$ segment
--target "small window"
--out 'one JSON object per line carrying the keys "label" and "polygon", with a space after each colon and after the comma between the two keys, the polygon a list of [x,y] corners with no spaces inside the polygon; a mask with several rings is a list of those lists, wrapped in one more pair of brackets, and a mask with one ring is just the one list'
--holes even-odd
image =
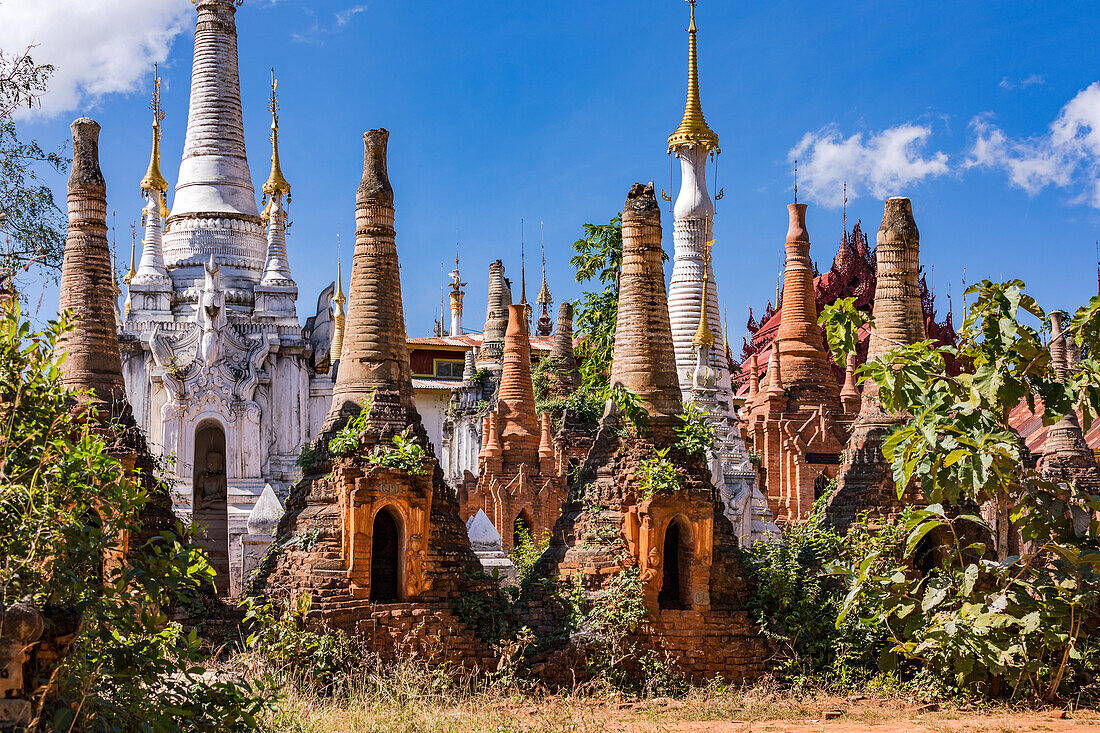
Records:
{"label": "small window", "polygon": [[438,359],[434,361],[434,373],[436,377],[450,379],[461,379],[464,368],[464,360],[440,360]]}

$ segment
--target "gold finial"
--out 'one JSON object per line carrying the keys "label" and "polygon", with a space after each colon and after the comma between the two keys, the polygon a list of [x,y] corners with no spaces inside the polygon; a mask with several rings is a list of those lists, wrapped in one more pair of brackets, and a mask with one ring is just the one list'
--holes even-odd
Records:
{"label": "gold finial", "polygon": [[698,328],[691,342],[696,345],[705,345],[713,347],[714,343],[714,338],[709,326],[709,296],[708,289],[710,273],[711,251],[714,242],[713,238],[705,242],[703,256],[703,287]]}
{"label": "gold finial", "polygon": [[333,334],[330,349],[330,362],[338,361],[341,355],[344,337],[345,315],[344,308],[345,298],[342,288],[342,272],[341,263],[338,258],[338,272],[335,291],[332,301],[334,308],[334,323]]}
{"label": "gold finial", "polygon": [[702,110],[699,91],[695,13],[696,0],[687,0],[691,7],[691,20],[689,28],[689,62],[687,95],[683,117],[679,126],[668,138],[668,152],[672,153],[684,148],[697,147],[720,152],[718,145],[719,139],[716,133],[707,125]]}
{"label": "gold finial", "polygon": [[153,136],[151,156],[148,169],[140,184],[141,191],[147,196],[152,196],[156,191],[161,202],[161,212],[163,217],[167,216],[167,207],[165,201],[165,194],[169,185],[159,170],[160,151],[159,147],[161,135],[160,124],[163,120],[165,115],[160,104],[160,81],[158,67],[154,64],[154,88],[150,107],[153,113]]}
{"label": "gold finial", "polygon": [[132,221],[131,226],[132,239],[131,246],[131,255],[129,269],[123,278],[123,282],[128,285],[136,274],[135,262],[136,248],[136,223]]}
{"label": "gold finial", "polygon": [[537,299],[537,303],[542,306],[544,311],[549,308],[552,302],[552,297],[548,287],[546,275],[546,265],[543,230],[543,223],[540,221],[540,247],[542,263],[542,281],[540,290]]}
{"label": "gold finial", "polygon": [[262,190],[266,197],[280,193],[289,195],[292,188],[281,172],[278,147],[278,105],[276,93],[277,87],[277,80],[275,76],[274,67],[271,67],[271,96],[269,107],[272,116],[271,131],[272,154],[271,159],[271,171],[269,177],[263,186]]}

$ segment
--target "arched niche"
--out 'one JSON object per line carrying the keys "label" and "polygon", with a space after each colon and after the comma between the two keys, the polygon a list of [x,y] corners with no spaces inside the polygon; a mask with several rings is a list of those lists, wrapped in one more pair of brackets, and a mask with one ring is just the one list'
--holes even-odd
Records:
{"label": "arched niche", "polygon": [[218,593],[223,595],[229,593],[229,536],[228,517],[225,431],[221,423],[213,419],[204,419],[195,425],[192,501],[192,517],[197,530],[196,543],[207,552],[210,563],[216,573],[214,581]]}
{"label": "arched niche", "polygon": [[403,565],[405,550],[403,523],[399,513],[389,506],[384,506],[376,514],[373,521],[371,536],[370,597],[371,602],[386,603],[401,601]]}
{"label": "arched niche", "polygon": [[525,507],[517,515],[513,523],[513,530],[512,547],[519,547],[524,531],[530,540],[534,540],[534,532],[532,519],[528,511]]}
{"label": "arched niche", "polygon": [[675,517],[669,521],[665,528],[662,545],[662,584],[658,596],[658,607],[663,610],[680,610],[690,608],[692,604],[691,584],[693,547],[691,524],[682,517]]}

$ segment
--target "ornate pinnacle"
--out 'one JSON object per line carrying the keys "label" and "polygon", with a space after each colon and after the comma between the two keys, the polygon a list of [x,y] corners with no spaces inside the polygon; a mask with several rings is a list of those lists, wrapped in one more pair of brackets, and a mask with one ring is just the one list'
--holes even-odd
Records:
{"label": "ornate pinnacle", "polygon": [[276,93],[277,87],[277,81],[274,71],[274,67],[271,67],[271,96],[269,107],[272,116],[271,131],[272,154],[271,161],[271,171],[269,177],[263,186],[262,190],[265,196],[272,196],[276,194],[290,194],[291,187],[281,171],[278,146],[278,105]]}
{"label": "ornate pinnacle", "polygon": [[160,82],[159,73],[155,64],[154,69],[155,76],[154,87],[150,108],[153,112],[153,120],[152,124],[153,136],[151,156],[148,169],[140,184],[141,191],[147,196],[151,196],[154,192],[158,192],[162,207],[162,216],[167,216],[166,207],[164,197],[168,187],[168,183],[159,170],[160,152],[159,147],[161,134],[160,125],[165,116],[160,104]]}
{"label": "ornate pinnacle", "polygon": [[719,137],[706,123],[702,110],[699,92],[697,53],[697,31],[695,21],[695,5],[697,0],[687,0],[691,6],[691,20],[689,28],[689,62],[687,95],[683,117],[679,126],[670,136],[668,142],[668,153],[676,152],[683,148],[696,147],[718,151]]}
{"label": "ornate pinnacle", "polygon": [[692,344],[714,346],[714,337],[709,327],[708,308],[709,303],[708,290],[710,273],[711,251],[714,240],[710,239],[704,244],[703,263],[703,287],[698,328],[693,338]]}

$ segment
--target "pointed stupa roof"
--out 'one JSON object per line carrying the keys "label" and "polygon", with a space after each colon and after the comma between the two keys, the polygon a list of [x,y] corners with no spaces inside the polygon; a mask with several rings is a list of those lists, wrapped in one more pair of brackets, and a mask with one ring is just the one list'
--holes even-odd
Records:
{"label": "pointed stupa roof", "polygon": [[166,202],[166,193],[168,189],[168,183],[160,171],[160,158],[161,124],[165,116],[160,104],[160,78],[155,64],[154,87],[152,95],[151,108],[153,112],[152,131],[152,146],[149,165],[146,173],[140,183],[140,189],[148,197],[156,196],[160,204],[160,214],[163,219],[169,215]]}
{"label": "pointed stupa roof", "polygon": [[540,434],[531,375],[530,358],[530,344],[523,304],[509,305],[509,322],[504,346],[503,369],[499,388],[496,414],[498,431],[505,464],[513,466],[524,463],[533,467],[537,466]]}
{"label": "pointed stupa roof", "polygon": [[668,146],[670,153],[686,147],[699,147],[718,150],[719,137],[707,124],[702,111],[699,88],[697,52],[697,30],[695,20],[695,10],[696,0],[688,0],[691,7],[691,17],[689,29],[688,85],[684,113],[679,126],[669,137]]}
{"label": "pointed stupa roof", "polygon": [[276,193],[290,195],[291,187],[281,171],[278,142],[278,112],[279,108],[276,93],[278,81],[275,76],[274,67],[271,67],[271,95],[269,106],[272,118],[271,125],[271,134],[270,138],[272,147],[271,168],[269,176],[262,189],[265,196],[272,196]]}

